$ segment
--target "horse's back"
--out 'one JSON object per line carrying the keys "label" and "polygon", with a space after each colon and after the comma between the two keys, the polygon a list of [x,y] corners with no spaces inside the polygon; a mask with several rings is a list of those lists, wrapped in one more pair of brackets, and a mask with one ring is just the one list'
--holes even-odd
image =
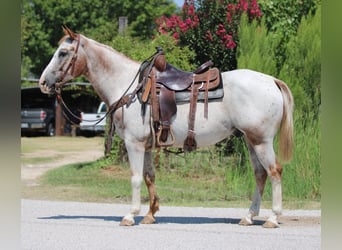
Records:
{"label": "horse's back", "polygon": [[[237,69],[231,71],[223,72],[222,74],[223,82],[225,87],[231,90],[239,89],[245,92],[243,93],[253,92],[257,91],[261,93],[265,93],[265,91],[275,90],[277,87],[275,83],[275,77],[259,72],[247,69]],[[276,91],[275,94],[280,94],[280,92]]]}

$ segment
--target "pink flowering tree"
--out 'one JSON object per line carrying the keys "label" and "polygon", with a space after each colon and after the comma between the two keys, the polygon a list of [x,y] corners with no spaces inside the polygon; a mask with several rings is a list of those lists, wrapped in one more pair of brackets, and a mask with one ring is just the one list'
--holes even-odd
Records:
{"label": "pink flowering tree", "polygon": [[162,34],[168,34],[172,35],[180,46],[186,45],[196,52],[196,62],[193,62],[198,65],[208,60],[212,60],[216,66],[222,70],[231,70],[236,68],[236,48],[238,45],[238,27],[242,13],[246,13],[250,20],[260,18],[262,14],[258,4],[256,0],[194,0],[185,0],[181,11],[180,15],[173,15],[170,17],[163,16],[157,19],[158,32]]}

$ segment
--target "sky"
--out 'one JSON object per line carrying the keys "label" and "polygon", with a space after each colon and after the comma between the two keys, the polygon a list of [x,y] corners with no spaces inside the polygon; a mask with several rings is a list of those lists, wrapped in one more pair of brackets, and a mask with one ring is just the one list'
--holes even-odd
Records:
{"label": "sky", "polygon": [[177,6],[181,7],[183,5],[184,1],[185,0],[173,0],[174,2],[174,4],[175,2]]}

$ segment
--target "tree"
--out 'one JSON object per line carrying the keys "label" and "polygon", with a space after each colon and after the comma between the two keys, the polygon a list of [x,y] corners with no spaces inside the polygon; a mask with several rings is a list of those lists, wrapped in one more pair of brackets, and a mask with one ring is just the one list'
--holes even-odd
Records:
{"label": "tree", "polygon": [[279,43],[280,37],[276,34],[269,32],[265,24],[265,20],[264,16],[259,23],[255,20],[249,23],[247,16],[244,14],[242,17],[241,22],[239,28],[239,38],[240,42],[237,51],[237,59],[239,68],[245,68],[254,70],[272,75],[277,75],[276,62],[276,57],[275,52],[277,47]]}
{"label": "tree", "polygon": [[183,70],[191,71],[195,69],[196,65],[191,64],[191,61],[195,58],[195,53],[186,46],[181,47],[176,45],[176,42],[174,38],[168,35],[156,35],[152,41],[142,41],[137,38],[131,38],[133,37],[118,35],[120,36],[115,37],[111,45],[115,49],[133,59],[141,62],[156,52],[156,47],[159,46],[163,48],[167,61],[173,65]]}
{"label": "tree", "polygon": [[154,19],[164,14],[170,14],[174,12],[176,8],[175,4],[170,0],[127,1],[97,0],[77,0],[73,1],[63,0],[24,0],[22,3],[22,38],[21,42],[22,64],[23,73],[28,74],[30,71],[33,76],[39,76],[51,57],[62,34],[61,25],[65,25],[77,32],[82,33],[100,42],[109,44],[118,33],[118,17],[127,15],[129,24],[128,31],[133,36],[138,36],[142,38],[150,38],[154,32]]}
{"label": "tree", "polygon": [[240,22],[240,18],[243,13],[247,13],[250,20],[261,18],[261,12],[256,0],[242,0],[238,1],[220,0],[186,0],[184,4],[180,15],[173,15],[170,17],[163,16],[157,20],[159,26],[158,31],[163,34],[168,33],[177,38],[180,46],[187,45],[196,52],[196,63],[200,64],[210,59],[214,62],[215,65],[223,71],[228,70],[236,69],[236,48],[238,44],[238,27]]}
{"label": "tree", "polygon": [[265,24],[269,32],[275,33],[280,38],[279,43],[275,51],[278,74],[283,64],[286,59],[285,47],[291,37],[296,36],[298,27],[303,17],[304,17],[311,13],[314,14],[317,6],[322,0],[307,0],[303,1],[293,0],[259,0],[259,4],[263,14],[265,18]]}
{"label": "tree", "polygon": [[298,27],[298,31],[296,36],[293,36],[285,46],[286,58],[281,68],[279,77],[287,81],[289,85],[293,90],[297,108],[302,110],[303,118],[304,122],[309,113],[313,112],[315,119],[319,114],[319,109],[321,102],[321,7],[319,4],[314,15],[309,15],[302,19]]}
{"label": "tree", "polygon": [[[295,33],[291,35],[285,44],[283,37],[276,29],[268,31],[265,15],[260,23],[254,22],[249,24],[245,17],[242,19],[239,31],[240,44],[238,50],[238,64],[240,68],[249,68],[276,76],[286,82],[292,91],[295,100],[297,113],[302,116],[302,120],[305,124],[305,117],[312,112],[314,117],[317,117],[319,113],[320,98],[321,70],[321,9],[320,4],[315,7],[316,11],[302,18],[296,29]],[[283,41],[283,55],[284,60],[279,69],[277,66],[277,55],[280,41]]]}

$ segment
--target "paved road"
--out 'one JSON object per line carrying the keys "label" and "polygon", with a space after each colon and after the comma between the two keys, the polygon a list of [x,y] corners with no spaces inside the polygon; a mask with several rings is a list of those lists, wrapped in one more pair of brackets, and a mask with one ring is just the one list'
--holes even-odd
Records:
{"label": "paved road", "polygon": [[[244,227],[237,224],[240,218],[246,213],[247,209],[215,208],[162,207],[157,216],[157,223],[153,225],[138,225],[131,227],[120,227],[119,222],[129,209],[129,205],[70,202],[43,201],[31,200],[22,200],[21,236],[22,240],[22,249],[96,249],[132,249],[147,250],[160,249],[164,250],[173,249],[177,250],[188,249],[288,249],[320,249],[321,241],[320,210],[285,210],[280,220],[282,226],[277,229],[265,229],[261,227],[264,219],[269,214],[269,210],[262,210],[255,226]],[[147,206],[142,206],[142,214],[147,213]],[[141,220],[143,216],[138,216],[136,220]]]}

